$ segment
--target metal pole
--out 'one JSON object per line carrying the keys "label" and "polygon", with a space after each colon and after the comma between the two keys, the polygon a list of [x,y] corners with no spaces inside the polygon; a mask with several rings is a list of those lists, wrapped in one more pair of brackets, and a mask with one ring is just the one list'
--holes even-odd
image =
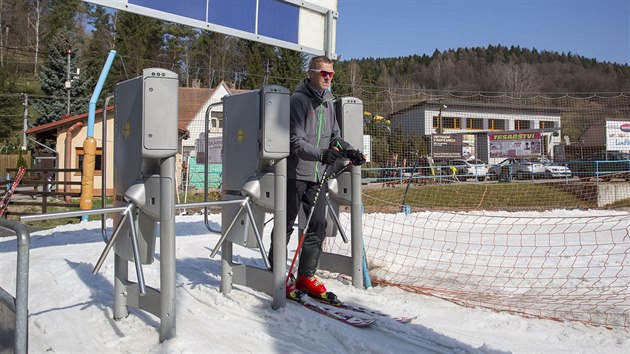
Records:
{"label": "metal pole", "polygon": [[30,235],[27,229],[23,224],[19,224],[9,220],[0,218],[0,225],[14,230],[16,234],[18,246],[17,253],[16,287],[15,308],[15,325],[14,352],[18,354],[26,354],[28,343],[28,293],[29,271],[29,261]]}
{"label": "metal pole", "polygon": [[71,69],[71,64],[70,62],[72,50],[69,48],[67,51],[67,80],[65,85],[67,90],[67,115],[70,115],[70,109],[71,79],[71,75],[70,71]]}
{"label": "metal pole", "polygon": [[161,319],[160,334],[160,342],[174,338],[176,337],[176,331],[175,285],[176,273],[176,253],[175,230],[175,199],[176,185],[175,180],[176,160],[175,155],[162,160],[160,167],[160,199],[160,252],[161,256],[160,261],[160,315]]}
{"label": "metal pole", "polygon": [[363,245],[362,222],[362,210],[361,187],[361,166],[352,166],[350,171],[351,175],[351,249],[353,273],[352,278],[353,286],[357,288],[363,288],[363,273],[362,269],[363,265]]}
{"label": "metal pole", "polygon": [[[93,269],[92,274],[98,273],[105,259],[113,246],[116,239],[119,234],[122,227],[128,218],[133,218],[133,216],[130,216],[132,212],[134,205],[130,202],[123,213],[123,217],[116,228],[111,238],[107,241],[106,246]],[[130,222],[133,223],[133,220]]]}
{"label": "metal pole", "polygon": [[276,257],[273,257],[273,298],[272,309],[278,309],[286,305],[286,284],[285,280],[287,247],[286,240],[286,225],[287,221],[286,210],[287,176],[287,159],[284,158],[277,161],[275,165],[274,172],[274,225],[272,239],[273,237],[273,253]]}
{"label": "metal pole", "polygon": [[[205,128],[204,135],[205,139],[204,144],[205,144],[204,149],[205,153],[204,160],[204,202],[208,202],[208,187],[209,189],[208,176],[209,171],[208,168],[208,155],[209,149],[208,145],[209,135],[208,133],[209,129],[209,120],[212,108],[223,104],[222,100],[211,104],[207,107],[205,115]],[[210,227],[208,216],[208,209],[206,206],[204,209],[204,220],[206,227],[209,231],[213,231]],[[190,165],[189,168],[188,166],[190,174]]]}
{"label": "metal pole", "polygon": [[[107,150],[107,108],[111,99],[115,97],[112,95],[108,95],[105,100],[103,108],[102,127],[102,144],[101,142],[102,154],[101,160],[102,162],[101,191],[102,209],[107,207]],[[102,214],[101,219],[101,230],[103,239],[107,244],[106,225],[106,219],[105,214]]]}
{"label": "metal pole", "polygon": [[28,95],[24,94],[24,101],[23,122],[23,129],[22,146],[22,150],[26,150],[27,148],[27,139],[26,132],[28,128]]}
{"label": "metal pole", "polygon": [[343,241],[346,245],[349,241],[338,217],[336,213],[335,214],[335,210],[331,204],[330,200],[327,195],[326,197],[325,195],[325,199],[327,206],[328,211],[334,222],[337,227]]}
{"label": "metal pole", "polygon": [[[130,230],[130,237],[132,246],[133,258],[134,263],[136,272],[138,285],[139,289],[139,295],[142,296],[146,295],[146,290],[143,270],[140,257],[140,253],[138,241],[138,234],[135,225],[135,221],[133,217],[129,218],[128,217]],[[132,213],[133,215],[133,208]]]}
{"label": "metal pole", "polygon": [[334,36],[333,27],[334,20],[333,11],[329,10],[326,14],[325,23],[326,21],[325,28],[325,56],[331,59],[336,59],[335,56],[333,44]]}
{"label": "metal pole", "polygon": [[123,207],[113,207],[100,209],[82,210],[52,213],[43,214],[27,215],[20,216],[20,221],[36,221],[52,219],[66,218],[79,217],[83,215],[99,215],[105,213],[120,213],[124,212],[127,208],[127,206]]}
{"label": "metal pole", "polygon": [[[26,349],[28,346],[28,293],[29,271],[29,260],[30,238],[29,232],[24,225],[16,225],[15,229],[18,240],[18,258],[17,271],[18,281],[16,285],[16,298],[21,299],[16,305],[16,336],[15,341],[16,345],[16,349],[20,350],[20,348]],[[25,349],[22,353],[26,353]]]}

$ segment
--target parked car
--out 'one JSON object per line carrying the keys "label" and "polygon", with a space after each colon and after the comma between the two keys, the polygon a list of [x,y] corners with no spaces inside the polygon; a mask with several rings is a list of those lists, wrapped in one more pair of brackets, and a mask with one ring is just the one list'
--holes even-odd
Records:
{"label": "parked car", "polygon": [[488,170],[486,165],[483,161],[476,159],[467,160],[461,159],[454,159],[442,163],[441,167],[443,175],[452,175],[452,171],[451,167],[454,167],[456,170],[456,175],[457,179],[461,181],[465,181],[469,178],[475,178],[479,181],[484,181],[486,178]]}
{"label": "parked car", "polygon": [[572,171],[573,175],[578,177],[582,180],[587,180],[591,178],[598,178],[604,181],[609,181],[616,177],[630,182],[630,154],[614,151],[600,152],[592,155],[590,159],[586,160],[581,160],[569,161],[568,165]]}
{"label": "parked car", "polygon": [[545,169],[545,178],[554,178],[559,177],[564,178],[568,178],[572,177],[572,173],[570,169],[567,165],[552,162],[546,158],[534,158],[529,161],[536,163],[542,163]]}
{"label": "parked car", "polygon": [[543,177],[546,171],[544,165],[539,162],[533,162],[526,158],[507,158],[499,163],[490,167],[488,170],[489,179],[496,180],[508,181],[513,178],[518,179],[531,179]]}

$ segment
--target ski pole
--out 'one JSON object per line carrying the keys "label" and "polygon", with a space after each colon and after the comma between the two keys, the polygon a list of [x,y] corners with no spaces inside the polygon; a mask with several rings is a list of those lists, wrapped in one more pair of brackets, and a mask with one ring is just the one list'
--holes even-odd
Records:
{"label": "ski pole", "polygon": [[302,233],[299,240],[298,245],[292,260],[285,282],[288,284],[298,255],[300,253],[305,237],[307,231],[312,217],[314,213],[315,206],[319,198],[321,192],[325,183],[331,179],[336,177],[347,170],[348,167],[353,164],[349,162],[338,171],[329,175],[327,175],[328,170],[331,165],[328,166],[324,172],[322,179],[319,184],[317,192],[314,197],[312,206],[308,216],[305,228]]}
{"label": "ski pole", "polygon": [[408,214],[410,210],[410,205],[409,207],[406,203],[409,190],[412,180],[414,173],[418,168],[419,161],[419,157],[417,157],[418,159],[416,162],[415,166],[413,168],[407,181],[407,185],[405,189],[403,200],[401,206],[401,211],[405,213],[406,214]]}

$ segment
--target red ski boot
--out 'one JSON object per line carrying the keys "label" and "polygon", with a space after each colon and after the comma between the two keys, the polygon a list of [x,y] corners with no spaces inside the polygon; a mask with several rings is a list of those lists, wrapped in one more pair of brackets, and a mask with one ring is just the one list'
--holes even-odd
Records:
{"label": "red ski boot", "polygon": [[323,283],[318,280],[315,276],[308,277],[304,275],[298,275],[296,283],[296,288],[301,291],[313,296],[317,298],[324,296],[327,292],[327,290]]}

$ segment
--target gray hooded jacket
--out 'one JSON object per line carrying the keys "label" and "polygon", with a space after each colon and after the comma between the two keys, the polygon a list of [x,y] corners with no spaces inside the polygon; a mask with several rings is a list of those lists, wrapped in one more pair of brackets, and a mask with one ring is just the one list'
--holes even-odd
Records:
{"label": "gray hooded jacket", "polygon": [[322,98],[311,86],[309,80],[305,79],[303,83],[295,90],[290,99],[290,155],[288,159],[288,178],[293,179],[317,182],[321,179],[326,167],[319,161],[322,151],[334,146],[342,152],[349,149],[353,149],[351,145],[342,140],[339,127],[336,118],[336,114],[333,100],[334,96],[330,92],[326,92]]}

